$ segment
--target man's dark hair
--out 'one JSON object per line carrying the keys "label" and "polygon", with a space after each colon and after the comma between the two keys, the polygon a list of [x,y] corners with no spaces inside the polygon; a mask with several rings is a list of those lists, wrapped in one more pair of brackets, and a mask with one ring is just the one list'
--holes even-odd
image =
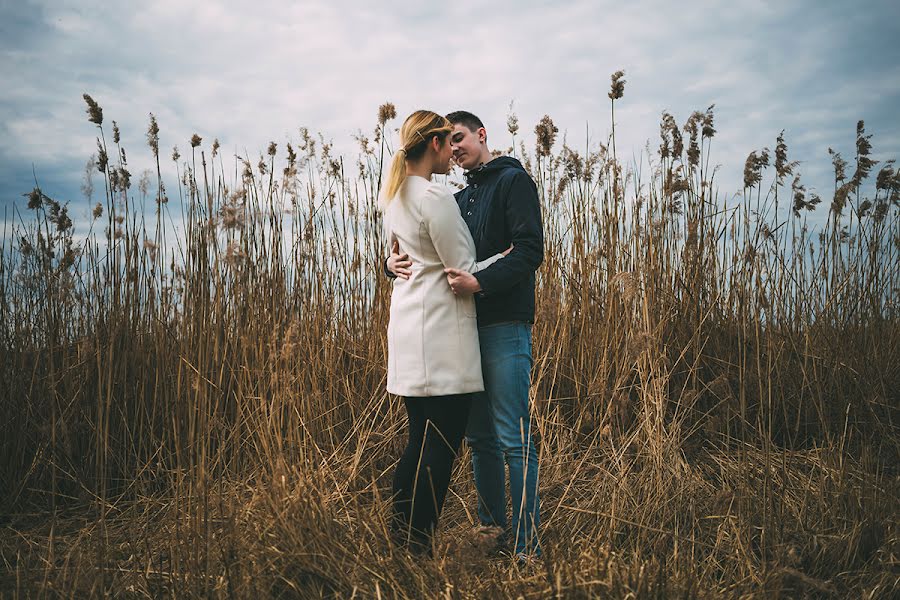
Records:
{"label": "man's dark hair", "polygon": [[480,128],[484,127],[483,123],[477,116],[470,112],[466,111],[454,111],[445,116],[453,124],[461,124],[463,125],[473,132]]}

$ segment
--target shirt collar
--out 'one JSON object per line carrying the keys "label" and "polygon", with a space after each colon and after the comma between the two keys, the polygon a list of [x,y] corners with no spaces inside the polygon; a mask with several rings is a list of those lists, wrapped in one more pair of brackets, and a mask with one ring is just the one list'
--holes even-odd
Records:
{"label": "shirt collar", "polygon": [[479,166],[464,173],[467,183],[470,183],[475,180],[479,179],[481,175],[485,169],[487,163],[481,163]]}

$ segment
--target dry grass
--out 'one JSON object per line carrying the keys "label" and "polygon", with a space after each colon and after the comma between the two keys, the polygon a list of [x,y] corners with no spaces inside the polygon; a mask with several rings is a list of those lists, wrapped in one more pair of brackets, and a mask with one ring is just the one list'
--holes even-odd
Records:
{"label": "dry grass", "polygon": [[[638,169],[617,162],[613,143],[584,155],[556,144],[550,117],[540,121],[534,153],[517,140],[518,120],[510,117],[513,148],[537,180],[544,207],[547,258],[539,273],[533,385],[535,428],[541,459],[543,562],[523,569],[476,546],[472,534],[474,495],[466,454],[456,469],[434,561],[413,560],[388,544],[385,521],[392,465],[403,444],[400,405],[383,392],[388,280],[379,274],[385,246],[374,204],[382,164],[391,146],[382,133],[396,112],[384,106],[372,140],[361,139],[357,164],[350,166],[305,130],[283,160],[274,144],[258,160],[226,167],[214,145],[193,137],[189,156],[175,156],[176,190],[164,190],[162,165],[133,188],[116,130],[108,147],[100,107],[89,100],[89,119],[99,127],[97,162],[105,192],[86,241],[76,244],[65,208],[36,190],[28,202],[34,215],[11,232],[0,263],[2,360],[0,444],[4,518],[0,544],[0,594],[5,596],[438,597],[894,597],[899,590],[898,471],[900,180],[889,163],[872,179],[869,141],[861,122],[852,166],[835,157],[835,195],[820,239],[808,232],[805,215],[819,200],[805,193],[780,137],[775,150],[748,157],[743,198],[724,202],[716,193],[709,149],[714,133],[712,110],[694,114],[682,128],[664,114],[661,148]],[[159,165],[159,126],[151,120],[148,144]],[[610,94],[612,105],[622,97],[624,81],[617,73]]]}

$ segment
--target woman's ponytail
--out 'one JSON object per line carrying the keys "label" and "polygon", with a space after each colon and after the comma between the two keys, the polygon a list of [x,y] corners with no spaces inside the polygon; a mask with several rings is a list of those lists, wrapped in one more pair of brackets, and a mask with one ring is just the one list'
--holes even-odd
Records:
{"label": "woman's ponytail", "polygon": [[401,148],[394,155],[387,174],[387,177],[382,186],[379,201],[383,211],[398,192],[406,177],[406,164],[407,154],[405,149]]}

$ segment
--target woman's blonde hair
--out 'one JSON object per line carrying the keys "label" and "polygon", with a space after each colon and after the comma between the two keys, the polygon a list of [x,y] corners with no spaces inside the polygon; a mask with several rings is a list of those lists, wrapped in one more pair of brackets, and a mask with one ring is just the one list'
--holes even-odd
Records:
{"label": "woman's blonde hair", "polygon": [[384,182],[380,194],[382,209],[386,206],[397,193],[406,178],[406,162],[418,160],[424,155],[432,138],[437,137],[442,144],[454,127],[445,117],[431,111],[423,110],[418,110],[407,117],[400,130],[401,146],[394,155],[387,177]]}

